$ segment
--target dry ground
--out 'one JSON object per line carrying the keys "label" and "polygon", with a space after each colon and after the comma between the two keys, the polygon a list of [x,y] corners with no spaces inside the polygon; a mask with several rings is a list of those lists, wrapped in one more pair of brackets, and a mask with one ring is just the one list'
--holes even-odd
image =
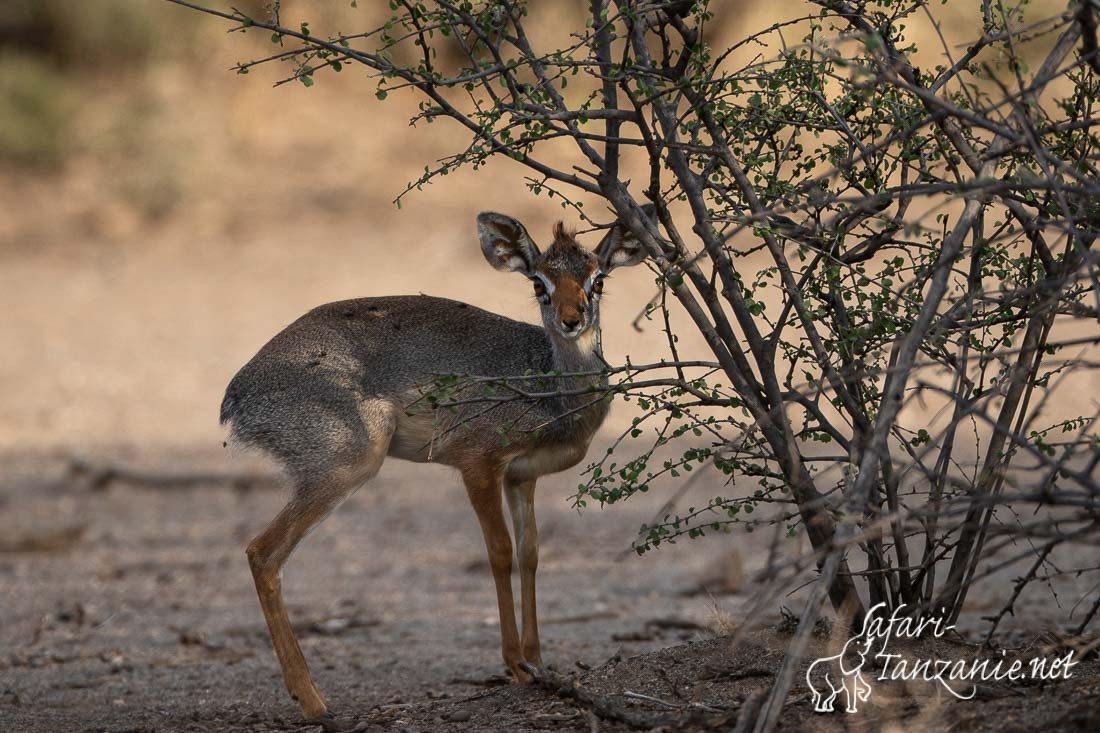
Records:
{"label": "dry ground", "polygon": [[[621,552],[650,506],[576,515],[566,501],[571,482],[546,480],[539,501],[543,533],[540,596],[545,659],[608,702],[599,719],[585,706],[535,686],[506,684],[499,659],[495,599],[475,520],[449,471],[394,462],[309,537],[286,570],[284,591],[307,656],[333,710],[373,730],[613,730],[673,724],[686,730],[731,721],[748,695],[769,685],[788,641],[776,612],[754,619],[760,626],[741,640],[716,635],[744,624],[755,587],[724,596],[690,594],[710,557],[720,556],[720,545],[671,547],[641,559]],[[265,484],[246,490],[219,485],[153,488],[116,481],[101,489],[65,475],[62,462],[41,457],[13,462],[0,493],[0,511],[9,519],[18,511],[19,529],[7,524],[0,559],[0,731],[310,731],[285,693],[251,585],[242,545],[280,506],[281,492]],[[920,691],[878,688],[867,714],[822,716],[811,713],[806,688],[798,681],[783,729],[876,730],[901,717],[904,730],[1095,730],[1100,721],[1100,670],[1095,658],[1077,667],[1072,680],[1046,686],[990,685],[978,700],[951,704]],[[155,459],[157,476],[186,475],[205,462],[202,456]],[[744,536],[736,542],[754,571],[757,540]],[[966,657],[971,649],[943,643],[941,657]],[[624,696],[628,691],[673,703],[674,709]],[[1040,647],[1050,635],[1017,636]]]}
{"label": "dry ground", "polygon": [[[283,690],[241,547],[281,505],[281,491],[267,487],[241,491],[221,486],[156,490],[120,483],[99,490],[61,479],[61,465],[42,458],[5,482],[0,504],[6,518],[18,511],[20,529],[7,533],[9,553],[0,554],[0,650],[0,731],[179,729],[220,730],[277,728],[296,720],[296,710]],[[317,678],[335,710],[361,714],[379,705],[412,705],[406,712],[417,717],[451,707],[450,701],[502,683],[495,598],[477,523],[461,488],[447,470],[394,462],[309,537],[285,571],[285,595]],[[596,668],[617,652],[629,655],[690,638],[704,638],[715,621],[714,602],[704,596],[687,596],[704,555],[675,548],[648,559],[621,554],[640,518],[639,511],[576,514],[567,506],[564,481],[548,481],[539,502],[543,541],[540,588],[545,657],[568,669],[577,661]],[[196,462],[157,460],[159,471],[190,471]],[[53,538],[54,547],[32,546],[28,537]],[[11,546],[17,533],[23,546]]]}

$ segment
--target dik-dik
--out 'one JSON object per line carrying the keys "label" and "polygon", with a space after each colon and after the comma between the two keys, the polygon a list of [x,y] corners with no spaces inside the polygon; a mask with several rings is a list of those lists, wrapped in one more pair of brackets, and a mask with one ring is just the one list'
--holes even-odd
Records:
{"label": "dik-dik", "polygon": [[[289,502],[246,549],[254,582],[288,691],[308,719],[326,714],[326,702],[315,685],[290,624],[281,593],[281,569],[302,537],[359,487],[374,476],[387,456],[453,466],[460,472],[484,536],[496,589],[504,662],[519,681],[529,679],[520,663],[541,664],[535,588],[539,544],[533,502],[536,479],[579,464],[607,413],[608,403],[601,397],[600,302],[605,276],[617,267],[636,265],[646,257],[642,247],[623,225],[615,224],[592,253],[580,245],[560,223],[554,228],[552,244],[542,253],[519,221],[501,214],[485,211],[476,218],[481,250],[494,269],[519,273],[530,280],[541,311],[541,328],[462,303],[423,295],[368,298],[331,303],[308,312],[269,341],[230,381],[219,413],[235,442],[267,452],[285,468],[293,488]],[[487,404],[474,400],[454,410],[420,410],[442,375],[503,378],[554,372],[567,375],[540,389],[555,396]],[[522,637],[517,629],[511,583],[512,543],[505,522],[501,493],[507,498],[515,535],[521,587]]]}

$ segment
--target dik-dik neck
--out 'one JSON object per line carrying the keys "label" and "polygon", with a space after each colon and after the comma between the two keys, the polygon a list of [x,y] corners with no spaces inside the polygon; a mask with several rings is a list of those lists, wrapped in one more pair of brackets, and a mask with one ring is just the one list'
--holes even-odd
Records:
{"label": "dik-dik neck", "polygon": [[603,358],[599,328],[596,325],[574,339],[567,339],[555,334],[551,338],[554,369],[562,374],[581,375],[572,378],[577,382],[593,386],[606,384],[606,376],[602,374],[607,365]]}
{"label": "dik-dik neck", "polygon": [[600,345],[600,333],[597,325],[575,339],[566,339],[556,335],[551,336],[554,370],[566,376],[556,381],[557,389],[565,393],[560,398],[558,408],[562,417],[556,427],[560,438],[587,443],[603,421],[608,411],[608,404],[599,388],[607,385],[606,366]]}

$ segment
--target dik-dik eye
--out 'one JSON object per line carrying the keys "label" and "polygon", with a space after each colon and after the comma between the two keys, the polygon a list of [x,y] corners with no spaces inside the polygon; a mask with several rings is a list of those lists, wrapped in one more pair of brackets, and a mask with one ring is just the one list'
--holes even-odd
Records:
{"label": "dik-dik eye", "polygon": [[591,289],[592,293],[601,294],[603,291],[605,276],[600,275],[595,278],[592,284]]}
{"label": "dik-dik eye", "polygon": [[544,302],[547,298],[547,293],[545,283],[538,277],[531,278],[536,298]]}

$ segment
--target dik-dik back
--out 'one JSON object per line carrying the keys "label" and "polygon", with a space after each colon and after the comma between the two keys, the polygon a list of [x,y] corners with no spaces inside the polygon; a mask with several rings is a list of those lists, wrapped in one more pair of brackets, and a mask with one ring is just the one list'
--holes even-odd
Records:
{"label": "dik-dik back", "polygon": [[[387,456],[442,463],[458,468],[483,532],[496,587],[504,662],[517,679],[528,679],[527,666],[541,664],[535,596],[538,538],[533,499],[536,478],[578,464],[607,412],[600,341],[600,300],[606,275],[617,267],[635,264],[645,257],[637,241],[616,224],[593,253],[585,249],[559,223],[550,246],[543,253],[516,219],[489,212],[478,215],[478,235],[484,257],[497,269],[519,273],[530,279],[542,318],[542,326],[529,325],[460,302],[425,296],[377,297],[331,303],[310,311],[274,337],[231,379],[221,407],[221,422],[229,424],[233,440],[266,451],[285,465],[294,487],[288,504],[246,548],[257,592],[288,690],[310,720],[326,713],[326,702],[313,682],[282,601],[280,571],[301,538],[343,500],[373,476]],[[517,628],[511,583],[512,543],[503,516],[502,495],[508,498],[520,568],[523,634]],[[444,390],[441,409],[432,398]]]}
{"label": "dik-dik back", "polygon": [[[465,452],[500,451],[505,442],[514,446],[540,427],[539,440],[551,445],[579,424],[576,415],[560,418],[568,409],[560,399],[495,404],[474,402],[446,412],[432,411],[427,396],[439,391],[442,378],[453,376],[517,376],[548,373],[554,370],[554,350],[545,329],[455,301],[422,295],[367,298],[330,303],[312,310],[275,336],[230,381],[221,410],[221,421],[231,423],[233,440],[266,450],[296,474],[324,467],[344,452],[357,450],[377,432],[393,429],[388,454],[407,459],[454,464],[458,445]],[[485,391],[477,388],[464,390],[461,397],[469,401]],[[584,366],[598,372],[600,364],[594,352]]]}

